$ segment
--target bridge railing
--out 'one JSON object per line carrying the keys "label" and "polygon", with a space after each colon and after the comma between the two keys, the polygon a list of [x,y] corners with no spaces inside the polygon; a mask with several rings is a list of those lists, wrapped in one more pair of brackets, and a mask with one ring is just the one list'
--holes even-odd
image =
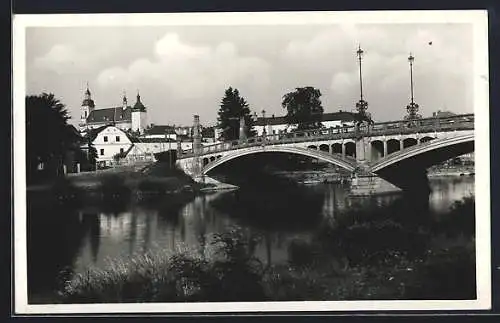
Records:
{"label": "bridge railing", "polygon": [[[285,133],[272,134],[240,140],[226,141],[207,146],[203,146],[201,154],[224,152],[225,151],[256,146],[285,144],[305,142],[314,140],[318,141],[323,140],[353,139],[361,135],[370,136],[407,134],[436,132],[474,129],[474,114],[466,114],[440,118],[434,117],[421,119],[413,121],[403,120],[383,122],[376,123],[361,131],[354,126],[334,127],[314,130],[296,131]],[[194,156],[193,151],[185,152],[179,158],[185,158]]]}

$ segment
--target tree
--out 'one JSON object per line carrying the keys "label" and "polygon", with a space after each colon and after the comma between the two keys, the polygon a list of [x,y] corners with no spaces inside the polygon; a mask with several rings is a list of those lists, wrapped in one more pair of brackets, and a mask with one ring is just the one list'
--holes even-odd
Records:
{"label": "tree", "polygon": [[218,114],[218,126],[222,131],[222,136],[224,140],[234,140],[239,138],[240,118],[243,117],[245,122],[245,133],[247,137],[251,137],[255,136],[256,132],[254,129],[254,122],[250,114],[250,110],[248,105],[244,98],[241,97],[238,90],[230,87],[225,91],[225,95],[222,100]]}
{"label": "tree", "polygon": [[81,138],[72,126],[67,123],[70,118],[65,106],[51,94],[43,93],[39,95],[26,96],[25,100],[26,118],[26,160],[28,180],[32,179],[32,175],[36,173],[37,168],[40,163],[44,164],[44,169],[48,168],[55,174],[60,173],[66,153],[70,150],[79,149],[79,146]]}
{"label": "tree", "polygon": [[292,92],[290,92],[283,96],[282,107],[286,109],[287,111],[286,119],[288,124],[293,125],[297,125],[297,130],[302,130],[317,129],[323,127],[322,122],[323,108],[320,100],[321,94],[320,90],[312,87],[303,87],[297,88]]}

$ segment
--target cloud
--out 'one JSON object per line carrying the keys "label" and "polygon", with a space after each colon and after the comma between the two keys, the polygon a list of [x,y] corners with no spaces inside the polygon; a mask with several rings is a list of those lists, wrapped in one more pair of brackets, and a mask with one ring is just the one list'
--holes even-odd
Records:
{"label": "cloud", "polygon": [[228,42],[222,42],[213,46],[203,46],[193,45],[183,42],[177,33],[168,33],[155,43],[152,49],[153,57],[137,59],[127,66],[116,66],[104,69],[98,76],[98,84],[104,88],[115,88],[120,87],[124,88],[137,84],[149,84],[164,88],[170,95],[180,99],[194,99],[212,95],[216,93],[220,94],[225,87],[251,83],[257,87],[266,87],[269,81],[269,75],[270,65],[264,60],[257,57],[247,57],[239,54],[235,45]]}
{"label": "cloud", "polygon": [[80,55],[73,47],[66,45],[60,44],[56,44],[44,55],[40,57],[35,58],[34,62],[36,68],[49,70],[53,71],[57,73],[63,73],[69,70],[78,70],[83,69],[87,66],[89,62],[89,58],[84,55]]}
{"label": "cloud", "polygon": [[402,116],[409,97],[410,87],[410,76],[408,58],[410,51],[415,56],[414,67],[415,94],[424,115],[428,115],[433,111],[447,107],[464,112],[471,109],[471,102],[460,102],[459,97],[470,99],[472,72],[470,44],[470,34],[447,33],[434,26],[406,26],[386,28],[382,26],[356,25],[345,25],[323,31],[305,40],[291,40],[282,52],[282,56],[287,65],[313,73],[330,75],[329,88],[325,88],[323,92],[329,106],[342,106],[348,109],[354,109],[354,104],[359,98],[359,67],[355,51],[359,43],[364,51],[362,66],[364,95],[374,116],[381,119],[394,119]]}

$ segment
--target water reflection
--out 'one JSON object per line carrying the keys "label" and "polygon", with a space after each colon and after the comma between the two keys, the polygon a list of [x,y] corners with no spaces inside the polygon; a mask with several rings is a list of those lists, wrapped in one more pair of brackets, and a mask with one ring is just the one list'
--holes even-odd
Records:
{"label": "water reflection", "polygon": [[[410,196],[390,195],[368,198],[353,198],[348,196],[346,188],[339,185],[322,185],[307,187],[311,195],[321,199],[309,198],[303,201],[303,208],[298,208],[295,213],[281,214],[274,213],[282,206],[258,206],[262,214],[254,214],[255,206],[247,203],[252,200],[234,193],[221,193],[199,196],[182,208],[166,207],[160,202],[146,206],[132,205],[119,212],[103,212],[93,208],[82,208],[77,210],[48,208],[38,205],[29,209],[29,285],[33,295],[54,289],[61,271],[66,268],[69,273],[83,272],[90,266],[104,267],[110,258],[128,258],[131,254],[157,249],[173,252],[182,248],[189,248],[207,257],[207,247],[210,243],[210,234],[223,232],[234,226],[244,227],[252,237],[257,237],[253,253],[266,265],[283,263],[290,260],[298,242],[311,242],[323,226],[334,223],[339,214],[349,211],[365,210],[383,206],[398,208],[403,216],[408,216],[410,210],[415,214],[427,214],[432,217],[448,211],[453,202],[474,193],[474,178],[461,178],[457,180],[431,180],[432,192],[427,203],[416,201]],[[220,207],[221,203],[232,207]]]}

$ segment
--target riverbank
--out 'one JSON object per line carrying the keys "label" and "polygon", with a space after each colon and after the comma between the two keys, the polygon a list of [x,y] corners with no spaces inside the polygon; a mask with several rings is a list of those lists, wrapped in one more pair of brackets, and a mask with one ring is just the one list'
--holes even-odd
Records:
{"label": "riverbank", "polygon": [[172,194],[181,191],[186,191],[217,190],[219,185],[223,189],[228,188],[221,183],[214,181],[208,181],[205,183],[198,183],[179,169],[170,167],[165,163],[157,162],[139,167],[135,166],[119,166],[110,169],[70,174],[47,182],[32,184],[27,186],[27,191],[32,192],[52,190],[56,189],[60,186],[66,184],[79,189],[90,192],[101,189],[105,186],[115,185],[122,186],[138,194],[159,193]]}
{"label": "riverbank", "polygon": [[234,186],[229,187],[223,183],[212,181],[204,183],[198,183],[179,169],[170,167],[165,163],[154,163],[139,168],[132,166],[125,166],[94,172],[72,174],[41,184],[27,186],[28,196],[32,202],[84,205],[104,205],[111,210],[118,210],[131,203],[143,203],[160,198],[173,205],[182,205],[187,203],[197,195],[220,190],[234,189]]}
{"label": "riverbank", "polygon": [[[273,174],[291,179],[299,183],[304,184],[333,183],[335,184],[340,183],[350,183],[352,179],[351,175],[346,173],[341,173],[325,170],[317,170],[311,171],[279,171],[273,172]],[[472,176],[476,174],[473,166],[471,167],[434,167],[429,169],[427,173],[428,177],[449,177]]]}
{"label": "riverbank", "polygon": [[453,177],[470,176],[474,176],[475,174],[475,170],[474,166],[450,166],[448,167],[431,167],[427,172],[427,176],[430,177]]}

